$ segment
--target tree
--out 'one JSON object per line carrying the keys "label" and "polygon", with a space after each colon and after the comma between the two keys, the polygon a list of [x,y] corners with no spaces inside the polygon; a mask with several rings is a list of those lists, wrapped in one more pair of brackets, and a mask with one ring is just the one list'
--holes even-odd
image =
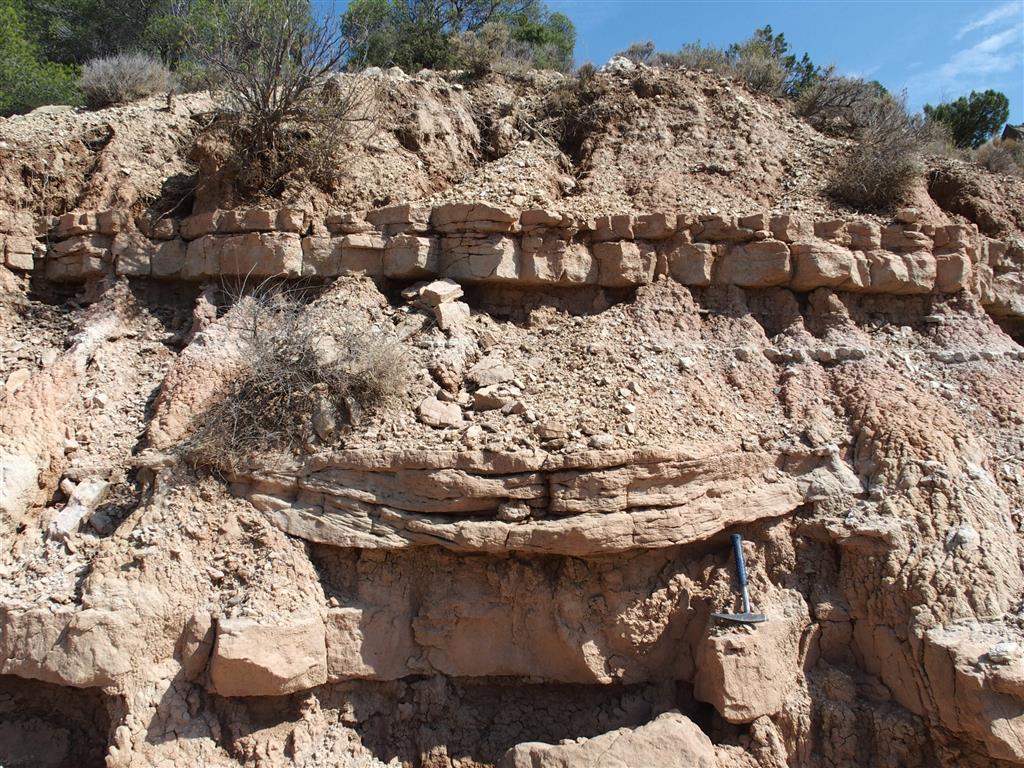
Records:
{"label": "tree", "polygon": [[132,51],[143,51],[159,56],[171,65],[180,57],[184,19],[193,4],[193,0],[24,0],[30,31],[38,41],[40,53],[46,59],[60,63],[81,65],[92,59]]}
{"label": "tree", "polygon": [[1009,115],[1009,101],[1003,93],[990,89],[980,93],[972,91],[969,96],[936,106],[924,105],[924,112],[929,119],[942,124],[947,128],[956,146],[963,148],[977,148],[995,135],[1007,120]]}
{"label": "tree", "polygon": [[80,98],[75,82],[77,73],[75,68],[43,60],[31,35],[24,5],[18,0],[0,0],[0,116],[29,111],[41,105],[77,103]]}
{"label": "tree", "polygon": [[[525,55],[533,66],[566,70],[571,68],[576,29],[564,14],[550,12],[541,0],[352,0],[343,18],[343,24],[352,49],[351,66],[399,66],[408,71],[415,71],[422,68],[443,69],[459,68],[467,65],[459,45],[460,37],[486,32],[485,39],[496,40],[506,36],[512,48],[507,52],[500,50],[492,52],[496,58],[515,49],[515,56]],[[503,27],[503,34],[494,34],[497,26]]]}

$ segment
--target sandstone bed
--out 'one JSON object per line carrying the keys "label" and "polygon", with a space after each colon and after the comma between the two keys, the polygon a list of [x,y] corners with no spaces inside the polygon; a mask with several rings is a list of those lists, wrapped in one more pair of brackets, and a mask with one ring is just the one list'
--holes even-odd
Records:
{"label": "sandstone bed", "polygon": [[[89,113],[50,109],[0,123],[0,478],[0,764],[7,766],[597,766],[1004,766],[1024,764],[1024,336],[1024,248],[1019,181],[939,163],[896,218],[845,211],[823,193],[827,158],[845,144],[817,134],[778,105],[710,74],[642,72],[610,80],[604,127],[580,147],[559,147],[531,128],[550,73],[465,84],[436,74],[375,73],[391,128],[353,143],[349,181],[334,193],[298,189],[260,205],[237,205],[184,150],[212,101],[205,95]],[[252,295],[271,283],[302,296],[302,322],[327,339],[357,332],[403,360],[401,385],[386,406],[308,435],[302,451],[269,451],[218,472],[192,467],[181,446],[252,358]],[[710,615],[736,606],[729,533],[745,536],[753,599],[767,624],[727,627]],[[172,180],[194,172],[195,194],[167,206]]]}

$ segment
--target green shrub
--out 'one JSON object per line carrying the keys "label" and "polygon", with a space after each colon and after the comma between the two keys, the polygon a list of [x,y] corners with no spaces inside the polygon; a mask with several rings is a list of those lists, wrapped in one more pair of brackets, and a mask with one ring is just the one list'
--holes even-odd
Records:
{"label": "green shrub", "polygon": [[[479,72],[506,57],[514,67],[526,62],[530,67],[571,70],[576,29],[566,15],[550,11],[540,0],[420,0],[411,3],[404,0],[351,0],[343,18],[344,29],[351,50],[350,65],[354,68],[370,65],[383,67],[398,66],[411,73],[422,69],[472,69]],[[500,43],[486,55],[480,48],[489,40]]]}
{"label": "green shrub", "polygon": [[86,63],[82,69],[79,85],[88,106],[96,108],[129,102],[153,95],[170,92],[174,89],[174,79],[170,71],[160,61],[145,53],[126,53],[92,60]]}

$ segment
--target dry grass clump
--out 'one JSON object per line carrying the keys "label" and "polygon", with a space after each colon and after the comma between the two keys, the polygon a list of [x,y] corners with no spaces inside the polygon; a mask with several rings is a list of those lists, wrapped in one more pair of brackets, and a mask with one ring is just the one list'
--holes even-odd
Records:
{"label": "dry grass clump", "polygon": [[970,160],[993,173],[1024,176],[1024,142],[1012,140],[1003,140],[995,139],[976,148],[969,153]]}
{"label": "dry grass clump", "polygon": [[94,59],[83,66],[78,86],[83,94],[87,105],[96,108],[125,103],[150,96],[171,91],[174,87],[174,77],[165,65],[157,59],[145,53],[122,53]]}
{"label": "dry grass clump", "polygon": [[398,396],[405,386],[406,366],[399,345],[364,327],[332,325],[328,331],[310,320],[301,300],[285,291],[264,291],[241,300],[233,312],[248,353],[246,368],[231,384],[224,396],[194,421],[193,430],[180,450],[192,465],[231,474],[258,461],[265,465],[269,456],[301,453],[319,445],[331,445],[345,428],[356,425]]}

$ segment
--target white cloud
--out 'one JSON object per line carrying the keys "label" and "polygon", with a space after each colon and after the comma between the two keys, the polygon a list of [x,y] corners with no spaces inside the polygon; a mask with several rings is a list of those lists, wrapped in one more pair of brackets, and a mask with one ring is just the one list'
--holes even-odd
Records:
{"label": "white cloud", "polygon": [[960,29],[954,39],[961,39],[970,32],[987,27],[1000,22],[1015,18],[1020,19],[1024,18],[1024,0],[1011,0],[1005,4],[995,7],[983,16],[970,22]]}
{"label": "white cloud", "polygon": [[1021,38],[1022,27],[1018,25],[991,35],[975,45],[957,52],[944,64],[938,70],[939,77],[948,80],[954,80],[970,75],[979,75],[1010,70],[1019,59],[1021,52],[1019,46],[1014,45],[1008,50],[1006,49]]}
{"label": "white cloud", "polygon": [[[969,90],[990,87],[993,77],[1012,71],[1024,65],[1024,54],[1021,43],[1024,33],[1024,18],[1010,27],[991,34],[972,45],[954,52],[947,61],[926,71],[918,71],[907,80],[906,87],[912,102],[925,102],[939,97],[946,98],[954,94],[958,95]],[[981,20],[986,19],[1007,6],[1000,6]],[[1012,3],[1015,8],[1024,7],[1019,3]],[[982,25],[976,22],[976,29]]]}

